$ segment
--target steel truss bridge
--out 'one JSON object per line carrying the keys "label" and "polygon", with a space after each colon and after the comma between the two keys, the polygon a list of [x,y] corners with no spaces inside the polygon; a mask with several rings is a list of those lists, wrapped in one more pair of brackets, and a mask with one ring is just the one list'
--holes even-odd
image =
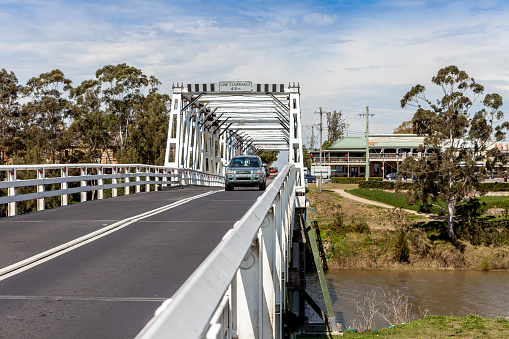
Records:
{"label": "steel truss bridge", "polygon": [[[0,198],[0,206],[6,206],[8,218],[0,219],[0,227],[5,243],[0,248],[0,334],[18,332],[11,319],[23,318],[25,314],[10,314],[9,302],[43,302],[64,300],[68,303],[99,302],[89,312],[73,309],[80,319],[93,318],[98,324],[91,326],[90,320],[79,326],[74,321],[63,335],[56,329],[66,325],[60,320],[42,322],[43,328],[27,329],[28,336],[34,337],[34,333],[50,333],[52,337],[62,337],[79,330],[81,335],[148,338],[286,338],[299,329],[305,328],[304,301],[308,302],[322,318],[327,332],[339,332],[330,302],[313,230],[307,219],[301,133],[300,85],[253,84],[249,82],[221,82],[217,84],[174,85],[165,166],[149,166],[141,164],[87,164],[0,166],[6,180],[0,182],[0,188],[8,193]],[[91,262],[82,256],[93,256],[98,263],[105,261],[100,254],[121,246],[123,255],[108,252],[109,267],[129,265],[118,257],[131,256],[141,263],[127,269],[133,276],[127,285],[128,297],[93,297],[80,295],[99,283],[93,280],[87,284],[79,268],[77,279],[67,292],[54,292],[61,284],[53,272],[62,272],[67,262]],[[288,151],[289,164],[284,167],[264,193],[250,190],[227,192],[223,191],[225,166],[234,154],[253,154],[265,150]],[[321,311],[305,292],[303,261],[306,243],[310,242],[326,302],[327,313]],[[50,199],[56,199],[65,207],[74,193],[82,203],[92,198],[97,201],[44,212]],[[199,236],[176,244],[170,230],[180,226],[182,232],[203,228]],[[17,216],[18,203],[35,200],[38,213]],[[132,312],[114,317],[111,308],[102,309],[105,301],[125,303],[118,311],[132,307]],[[20,239],[32,243],[34,224],[39,235],[38,246],[18,252]],[[33,285],[29,281],[40,281],[47,271],[49,280],[35,284],[55,286],[49,292]],[[203,237],[210,251],[195,259]],[[91,253],[85,248],[101,241],[109,243]],[[183,284],[171,273],[187,270]],[[47,233],[56,235],[46,237],[40,234],[40,224],[48,228]],[[160,258],[163,269],[152,266],[155,257]],[[132,237],[134,247],[143,246],[141,252],[128,248]],[[106,269],[100,276],[103,285],[110,271]],[[112,219],[98,228],[96,219]],[[127,279],[114,275],[112,285]],[[100,271],[101,267],[87,267],[82,270]],[[148,233],[154,224],[158,226],[157,233]],[[213,234],[218,244],[205,240]],[[145,271],[150,269],[159,276],[151,277]],[[27,313],[37,310],[35,306],[27,306]],[[95,312],[102,311],[103,317],[96,317]],[[225,234],[214,225],[225,227]],[[138,328],[144,318],[149,322]],[[57,297],[51,293],[69,293]],[[109,294],[122,294],[117,289]],[[131,231],[138,235],[124,235]],[[103,199],[108,195],[116,199]],[[176,245],[180,250],[172,252]]]}
{"label": "steel truss bridge", "polygon": [[250,82],[221,82],[217,84],[202,84],[174,85],[168,139],[164,165],[224,174],[224,166],[233,156],[241,154],[254,154],[262,150],[289,151],[288,162],[295,164],[299,173],[299,183],[303,177],[303,166],[300,97],[300,86],[293,84],[286,87],[282,84],[258,84],[254,85]]}

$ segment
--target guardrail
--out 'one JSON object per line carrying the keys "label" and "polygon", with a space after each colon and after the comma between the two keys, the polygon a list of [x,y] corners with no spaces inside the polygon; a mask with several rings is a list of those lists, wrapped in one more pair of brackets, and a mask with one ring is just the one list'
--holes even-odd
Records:
{"label": "guardrail", "polygon": [[[132,193],[148,192],[152,190],[156,191],[164,187],[193,185],[212,186],[224,186],[224,178],[218,174],[205,173],[189,169],[183,169],[136,164],[58,164],[56,165],[32,165],[0,166],[0,190],[0,206],[7,204],[7,216],[15,216],[17,212],[17,203],[25,201],[37,200],[37,211],[45,210],[46,206],[45,198],[59,197],[61,207],[69,204],[69,195],[80,193],[79,201],[83,202],[92,199],[103,199],[107,190],[108,196],[115,197],[122,193],[126,195]],[[22,187],[23,192],[19,192]]]}
{"label": "guardrail", "polygon": [[282,313],[286,308],[286,280],[288,276],[288,261],[291,257],[289,250],[293,225],[296,200],[296,183],[297,171],[293,164],[288,164],[278,175],[264,193],[244,216],[225,236],[222,241],[173,296],[161,305],[151,320],[138,335],[137,339],[163,338],[282,338]]}

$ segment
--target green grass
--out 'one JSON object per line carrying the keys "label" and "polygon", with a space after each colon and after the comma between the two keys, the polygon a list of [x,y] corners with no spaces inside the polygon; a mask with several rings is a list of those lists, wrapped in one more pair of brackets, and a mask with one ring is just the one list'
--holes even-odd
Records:
{"label": "green grass", "polygon": [[[367,199],[380,202],[399,208],[408,209],[420,212],[420,207],[418,204],[410,205],[406,200],[404,193],[396,193],[372,189],[351,189],[347,190],[348,193]],[[481,214],[483,213],[488,209],[497,207],[498,208],[502,208],[509,209],[509,198],[506,196],[484,196],[479,198]],[[439,214],[438,209],[431,212],[437,214]]]}
{"label": "green grass", "polygon": [[381,190],[367,189],[358,189],[353,189],[347,190],[348,193],[367,199],[376,201],[384,203],[398,208],[402,208],[417,211],[419,211],[419,205],[411,205],[407,202],[404,193],[394,193]]}
{"label": "green grass", "polygon": [[509,338],[509,321],[503,318],[493,319],[484,318],[472,314],[465,317],[429,316],[422,319],[405,324],[395,326],[391,328],[383,329],[361,333],[357,333],[348,331],[343,332],[343,336],[305,336],[307,335],[298,336],[299,339],[310,338],[392,338],[396,339],[417,338],[496,338]]}

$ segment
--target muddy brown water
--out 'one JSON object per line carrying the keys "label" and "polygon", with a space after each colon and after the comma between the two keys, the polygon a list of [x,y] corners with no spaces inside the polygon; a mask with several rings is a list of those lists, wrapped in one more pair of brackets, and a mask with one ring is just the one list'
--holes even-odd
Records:
{"label": "muddy brown water", "polygon": [[[475,314],[489,318],[503,317],[509,319],[509,271],[498,271],[486,272],[463,270],[439,271],[380,271],[358,270],[332,270],[325,273],[337,321],[342,324],[343,328],[351,326],[354,320],[360,318],[355,308],[357,298],[380,288],[385,288],[393,291],[397,290],[408,296],[409,301],[412,305],[412,314],[418,318],[422,317],[419,307],[423,310],[427,309],[429,315],[464,316]],[[313,274],[308,274],[307,291],[325,308],[317,276]],[[375,323],[375,328],[386,327],[390,325],[380,320]]]}

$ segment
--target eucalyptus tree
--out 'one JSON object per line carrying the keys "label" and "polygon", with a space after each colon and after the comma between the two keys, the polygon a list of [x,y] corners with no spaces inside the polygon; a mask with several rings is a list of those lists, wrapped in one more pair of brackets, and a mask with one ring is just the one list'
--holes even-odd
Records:
{"label": "eucalyptus tree", "polygon": [[[130,127],[131,131],[127,141],[127,150],[121,161],[163,166],[164,160],[168,130],[170,103],[170,97],[166,94],[161,94],[156,92],[157,88],[153,87],[150,92],[136,108],[134,114],[135,119]],[[154,86],[158,81],[153,77],[151,81]]]}
{"label": "eucalyptus tree", "polygon": [[19,104],[18,100],[20,95],[21,87],[15,74],[4,69],[0,70],[0,164],[3,165],[13,154],[16,150],[16,144],[19,139]]}
{"label": "eucalyptus tree", "polygon": [[396,128],[394,129],[393,133],[396,134],[412,134],[414,133],[411,119],[410,121],[405,121],[400,125]]}
{"label": "eucalyptus tree", "polygon": [[85,80],[78,86],[71,91],[71,97],[77,101],[72,114],[73,120],[68,132],[74,144],[82,146],[84,150],[85,159],[81,159],[87,162],[100,162],[102,153],[106,152],[108,158],[108,162],[112,163],[108,151],[108,147],[111,140],[111,135],[109,131],[111,127],[111,120],[106,114],[102,106],[101,97],[101,90],[99,81],[95,80]]}
{"label": "eucalyptus tree", "polygon": [[48,152],[51,161],[55,162],[62,157],[62,152],[68,145],[65,132],[67,124],[67,119],[70,115],[72,107],[72,102],[68,99],[68,95],[72,87],[71,85],[72,81],[66,78],[63,72],[57,69],[41,74],[37,77],[32,77],[22,91],[29,100],[23,107],[22,112],[22,120],[24,123],[24,136],[30,150],[37,150],[40,161],[42,153]]}
{"label": "eucalyptus tree", "polygon": [[130,126],[135,121],[135,110],[142,105],[145,95],[145,90],[149,89],[151,78],[147,77],[141,70],[123,63],[115,66],[111,65],[104,66],[96,72],[96,77],[101,87],[101,97],[105,107],[106,111],[111,117],[115,125],[114,138],[120,153],[126,151],[128,138],[131,130]]}
{"label": "eucalyptus tree", "polygon": [[414,85],[401,101],[401,107],[413,106],[417,109],[412,120],[413,129],[417,134],[425,136],[424,145],[433,149],[429,155],[418,159],[408,157],[399,168],[399,174],[414,178],[414,183],[408,194],[411,201],[432,205],[446,211],[449,237],[454,238],[454,217],[457,206],[472,197],[477,185],[482,179],[481,175],[493,154],[488,150],[495,141],[503,140],[509,126],[509,122],[503,122],[504,113],[499,109],[503,105],[502,97],[497,94],[488,94],[483,97],[484,87],[455,66],[448,66],[438,71],[437,75],[432,78],[432,83],[440,87],[443,94],[442,98],[435,100],[428,99],[425,94],[426,90],[423,85]]}

